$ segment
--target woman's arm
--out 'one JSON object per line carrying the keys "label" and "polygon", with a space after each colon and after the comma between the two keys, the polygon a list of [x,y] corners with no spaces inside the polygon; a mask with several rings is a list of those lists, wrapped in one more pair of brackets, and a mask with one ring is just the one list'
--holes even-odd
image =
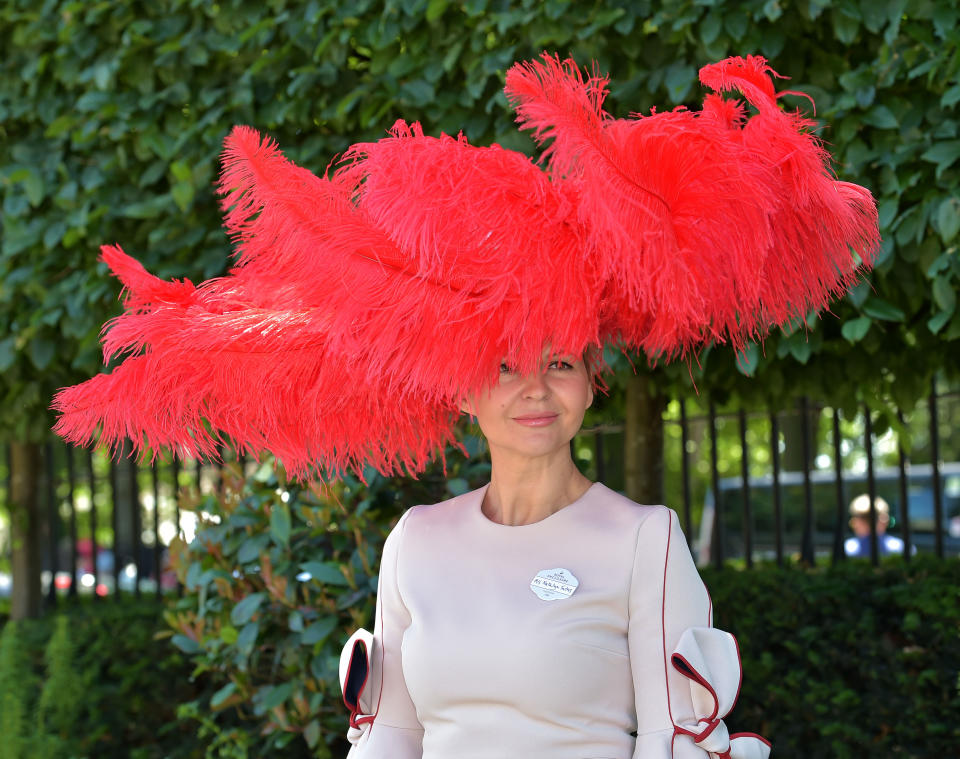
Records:
{"label": "woman's arm", "polygon": [[[639,530],[630,595],[628,642],[635,692],[638,736],[635,757],[672,757],[674,725],[694,716],[684,677],[670,666],[670,657],[684,630],[691,627],[709,627],[713,621],[710,598],[694,564],[675,513],[667,508],[649,516]],[[698,750],[697,757],[701,759],[706,755]]]}
{"label": "woman's arm", "polygon": [[723,755],[735,759],[767,759],[770,744],[753,734],[729,735],[722,720],[735,704],[741,677],[739,654],[733,635],[712,628],[712,603],[696,568],[674,511],[665,508],[640,526],[630,597],[628,639],[638,723],[638,735],[634,755],[635,759],[701,759]]}
{"label": "woman's arm", "polygon": [[401,645],[404,630],[410,625],[410,617],[399,592],[397,577],[397,566],[402,537],[410,511],[407,511],[385,541],[380,567],[374,635],[369,657],[370,675],[359,697],[360,712],[365,715],[372,715],[373,719],[351,729],[348,735],[353,745],[347,759],[420,759],[423,729],[417,718],[415,707],[408,693],[402,672]]}

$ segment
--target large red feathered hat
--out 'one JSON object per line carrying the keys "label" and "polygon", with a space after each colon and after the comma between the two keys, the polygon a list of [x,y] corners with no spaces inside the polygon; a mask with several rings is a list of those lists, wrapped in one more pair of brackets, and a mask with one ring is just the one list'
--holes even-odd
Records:
{"label": "large red feathered hat", "polygon": [[701,81],[716,91],[738,90],[758,112],[748,119],[744,105],[711,93],[702,108],[615,119],[603,110],[607,80],[547,54],[539,61],[515,65],[508,73],[506,91],[522,125],[545,143],[546,172],[522,154],[500,148],[470,146],[463,137],[426,137],[418,125],[398,122],[380,142],[353,145],[330,175],[319,177],[287,161],[270,140],[239,126],[226,139],[220,184],[227,227],[237,245],[237,265],[228,275],[199,284],[157,280],[117,247],[105,246],[101,255],[124,286],[126,312],[105,327],[104,359],[129,354],[114,371],[57,393],[53,406],[61,415],[54,429],[70,442],[116,444],[129,436],[137,449],[171,448],[181,456],[215,456],[225,442],[254,454],[270,449],[294,475],[372,465],[383,473],[417,472],[450,441],[462,398],[491,386],[504,359],[524,373],[538,367],[545,344],[557,353],[578,355],[605,342],[669,359],[715,341],[743,342],[825,303],[853,283],[878,247],[877,216],[870,192],[832,177],[828,156],[802,116],[781,110],[765,60],[732,58],[701,70]]}

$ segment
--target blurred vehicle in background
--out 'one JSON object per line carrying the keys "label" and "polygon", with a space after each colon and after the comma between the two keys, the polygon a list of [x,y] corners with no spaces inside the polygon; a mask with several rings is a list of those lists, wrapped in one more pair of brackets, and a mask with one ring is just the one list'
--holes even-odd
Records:
{"label": "blurred vehicle in background", "polygon": [[[853,498],[868,491],[866,472],[843,472],[841,510],[839,514],[836,475],[834,471],[816,470],[810,472],[814,547],[817,557],[832,556],[835,531],[840,530],[841,542],[852,535],[848,523],[848,507]],[[931,466],[916,464],[907,469],[907,498],[909,509],[910,544],[920,553],[933,553],[935,549],[935,506]],[[774,559],[776,555],[773,481],[771,476],[749,478],[749,497],[754,560]],[[729,477],[719,480],[719,504],[722,515],[723,555],[724,559],[743,559],[745,547],[743,481],[741,477]],[[805,518],[803,472],[782,472],[779,479],[783,546],[785,556],[799,553]],[[941,535],[946,556],[960,556],[960,462],[949,462],[939,466],[943,516]],[[890,504],[891,516],[888,533],[903,539],[904,505],[901,501],[899,468],[877,468],[874,474],[876,493]],[[705,497],[703,513],[693,550],[698,564],[707,564],[714,558],[712,542],[717,499],[710,488]]]}

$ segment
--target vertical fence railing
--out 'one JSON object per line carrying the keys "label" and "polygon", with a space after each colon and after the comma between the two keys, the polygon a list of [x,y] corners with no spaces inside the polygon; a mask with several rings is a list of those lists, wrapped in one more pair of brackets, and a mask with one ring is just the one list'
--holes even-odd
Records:
{"label": "vertical fence railing", "polygon": [[[901,504],[909,504],[909,494],[907,469],[908,463],[903,443],[898,439],[897,447],[899,478],[899,495]],[[903,554],[905,560],[909,561],[912,553],[910,546],[912,546],[909,509],[901,509],[902,537],[907,548]],[[898,408],[897,415],[898,423],[902,429],[905,425],[904,414]]]}
{"label": "vertical fence railing", "polygon": [[937,527],[935,534],[935,549],[938,556],[943,556],[943,539],[941,527],[944,520],[942,494],[940,479],[939,418],[937,389],[935,378],[931,382],[931,389],[928,401],[929,422],[932,470],[931,474],[933,485],[934,522]]}
{"label": "vertical fence railing", "polygon": [[[850,417],[802,398],[794,410],[778,412],[723,407],[701,399],[682,399],[664,423],[679,426],[676,436],[673,504],[681,513],[687,539],[700,561],[722,566],[726,561],[738,561],[749,567],[760,559],[783,563],[791,557],[807,564],[846,559],[852,496],[865,490],[870,500],[868,559],[876,564],[888,550],[883,538],[887,517],[878,508],[882,498],[890,501],[896,534],[903,542],[905,559],[915,550],[943,556],[960,554],[960,435],[954,432],[960,420],[960,391],[941,393],[933,383],[928,398],[916,408],[897,411],[895,428],[913,431],[912,449],[879,425],[881,416],[864,408]],[[181,534],[184,518],[177,495],[182,484],[207,492],[220,480],[220,471],[199,461],[160,463],[136,467],[126,457],[113,461],[87,451],[52,443],[44,446],[37,487],[47,525],[43,540],[45,596],[50,605],[67,595],[126,596],[182,591],[165,571],[164,556],[172,535]],[[624,469],[612,463],[622,452],[612,425],[593,435],[594,474],[599,480]],[[0,502],[0,551],[10,551],[9,511]],[[0,484],[0,501],[9,495],[10,449],[3,445],[0,460],[7,468]],[[799,437],[799,457],[786,457],[788,427]],[[0,554],[0,575],[10,563]]]}
{"label": "vertical fence railing", "polygon": [[[185,523],[179,495],[182,486],[206,490],[220,483],[221,464],[207,466],[202,462],[137,464],[126,457],[126,447],[114,461],[87,449],[76,449],[55,441],[40,446],[41,461],[36,482],[42,531],[38,548],[41,554],[43,599],[48,609],[58,605],[63,598],[80,596],[140,598],[147,594],[159,597],[166,591],[183,593],[166,564],[165,555],[172,537],[183,536]],[[4,471],[0,483],[0,595],[10,591],[12,528],[9,504],[11,466],[10,445],[0,444],[0,466]]]}
{"label": "vertical fence railing", "polygon": [[843,481],[843,465],[841,428],[840,423],[840,409],[834,409],[832,416],[832,437],[834,476],[835,515],[832,554],[833,562],[842,561],[845,557],[843,534],[847,518],[847,508],[844,496]]}
{"label": "vertical fence railing", "polygon": [[[960,434],[953,432],[960,424],[960,391],[941,393],[932,385],[929,397],[912,409],[895,411],[891,417],[863,407],[846,419],[839,409],[800,398],[794,410],[756,414],[745,408],[723,408],[708,399],[682,399],[667,415],[665,424],[679,427],[673,437],[673,463],[667,462],[666,495],[683,515],[687,538],[699,562],[721,566],[732,559],[748,567],[758,558],[783,563],[789,556],[807,565],[840,561],[860,555],[875,563],[890,553],[905,554],[907,561],[916,551],[939,555],[960,555]],[[857,539],[850,505],[858,493],[868,497],[870,502],[869,535]],[[783,454],[785,439],[792,463],[785,468]],[[915,462],[909,450],[921,451],[921,464]],[[900,438],[905,430],[910,436],[909,445]],[[951,442],[943,464],[946,438]]]}

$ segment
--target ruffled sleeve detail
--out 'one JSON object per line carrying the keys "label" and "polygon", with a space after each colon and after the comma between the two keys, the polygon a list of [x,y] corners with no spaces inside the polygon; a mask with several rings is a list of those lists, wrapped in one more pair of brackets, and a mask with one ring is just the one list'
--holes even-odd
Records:
{"label": "ruffled sleeve detail", "polygon": [[348,640],[341,653],[339,669],[340,684],[344,703],[349,713],[349,726],[347,735],[348,741],[355,746],[369,730],[375,716],[369,703],[369,693],[365,692],[370,673],[370,661],[369,654],[373,647],[373,634],[360,627]]}
{"label": "ruffled sleeve detail", "polygon": [[691,742],[708,753],[711,759],[767,759],[770,754],[770,743],[761,736],[751,733],[729,734],[723,720],[734,707],[739,693],[742,675],[738,645],[733,635],[717,628],[695,627],[684,631],[671,657],[671,666],[684,677],[689,689],[695,721],[684,721],[674,726],[676,743]]}

